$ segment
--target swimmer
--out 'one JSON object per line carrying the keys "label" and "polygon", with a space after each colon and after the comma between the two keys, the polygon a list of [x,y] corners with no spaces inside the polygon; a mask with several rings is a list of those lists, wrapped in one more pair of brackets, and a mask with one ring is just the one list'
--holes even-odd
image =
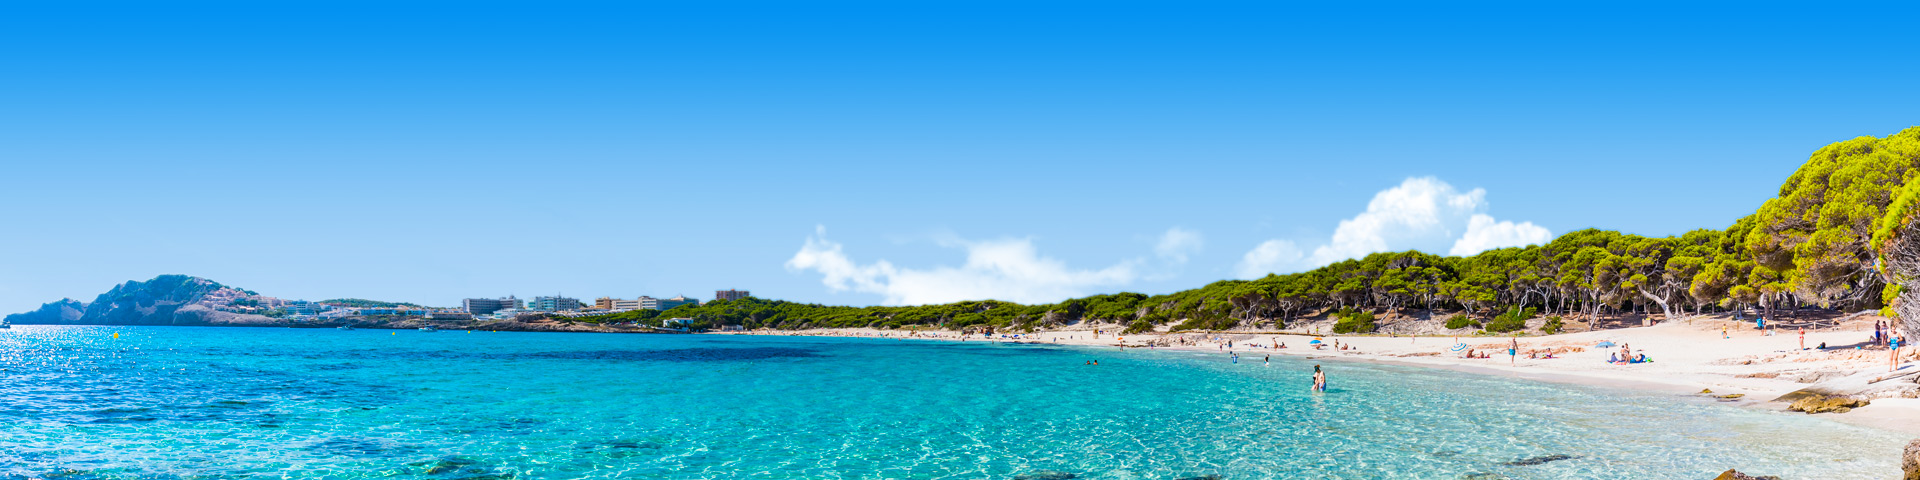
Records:
{"label": "swimmer", "polygon": [[1314,368],[1312,391],[1321,392],[1325,392],[1327,382],[1325,374],[1319,365],[1315,365]]}

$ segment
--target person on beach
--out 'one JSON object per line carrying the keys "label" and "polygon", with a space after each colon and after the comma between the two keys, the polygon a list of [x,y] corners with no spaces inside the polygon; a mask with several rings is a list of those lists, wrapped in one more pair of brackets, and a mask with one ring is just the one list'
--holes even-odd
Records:
{"label": "person on beach", "polygon": [[1723,325],[1723,339],[1730,339],[1729,333],[1729,329],[1728,327]]}
{"label": "person on beach", "polygon": [[1806,331],[1805,327],[1801,327],[1798,331],[1799,341],[1799,347],[1802,351],[1806,349],[1805,345],[1805,341]]}
{"label": "person on beach", "polygon": [[1889,336],[1888,344],[1890,352],[1890,372],[1897,370],[1898,359],[1899,355],[1899,350],[1904,339],[1902,336],[1896,334]]}
{"label": "person on beach", "polygon": [[1511,341],[1509,350],[1510,360],[1510,366],[1517,366],[1517,349],[1518,351],[1517,335]]}
{"label": "person on beach", "polygon": [[1325,374],[1319,365],[1315,365],[1314,368],[1312,391],[1319,392],[1324,392],[1326,389],[1327,382]]}

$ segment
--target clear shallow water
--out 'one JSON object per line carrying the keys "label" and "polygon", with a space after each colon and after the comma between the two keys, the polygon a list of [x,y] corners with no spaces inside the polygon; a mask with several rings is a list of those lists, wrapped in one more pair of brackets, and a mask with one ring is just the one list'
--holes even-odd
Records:
{"label": "clear shallow water", "polygon": [[[1272,366],[1200,353],[861,339],[231,328],[18,326],[0,333],[0,479],[357,478],[483,479],[664,478],[1010,478],[1055,470],[1088,479],[1265,478],[1551,478],[1709,478],[1728,467],[1789,478],[1893,478],[1898,474],[1900,435],[1793,415],[1681,402],[1668,397],[1490,378],[1414,367],[1329,362],[1332,392],[1308,393],[1311,361],[1275,358]],[[1508,463],[1551,455],[1576,457],[1531,465]]]}

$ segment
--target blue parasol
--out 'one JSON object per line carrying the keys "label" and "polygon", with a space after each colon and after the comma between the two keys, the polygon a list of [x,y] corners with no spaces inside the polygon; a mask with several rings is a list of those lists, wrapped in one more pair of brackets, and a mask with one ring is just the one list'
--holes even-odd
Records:
{"label": "blue parasol", "polygon": [[1608,341],[1601,341],[1594,346],[1597,348],[1609,348],[1615,346],[1615,343]]}

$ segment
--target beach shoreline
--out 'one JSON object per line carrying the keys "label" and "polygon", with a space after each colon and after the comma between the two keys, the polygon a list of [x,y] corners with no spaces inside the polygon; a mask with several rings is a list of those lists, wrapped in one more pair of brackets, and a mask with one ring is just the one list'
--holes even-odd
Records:
{"label": "beach shoreline", "polygon": [[[1885,376],[1891,357],[1890,352],[1861,345],[1871,334],[1872,319],[1861,319],[1830,328],[1806,331],[1803,351],[1798,330],[1759,331],[1724,317],[1699,317],[1648,326],[1540,336],[1466,336],[1318,335],[1294,331],[1273,332],[1149,333],[1116,336],[1118,325],[1088,325],[990,337],[944,330],[887,330],[864,328],[714,332],[702,334],[880,338],[964,342],[991,342],[1203,352],[1240,353],[1243,361],[1269,354],[1344,362],[1366,362],[1441,369],[1474,374],[1609,389],[1628,390],[1668,395],[1683,401],[1720,403],[1740,407],[1786,412],[1789,404],[1776,398],[1810,389],[1871,399],[1871,404],[1842,413],[1822,413],[1817,417],[1850,424],[1920,436],[1920,388],[1917,375],[1881,382],[1864,391],[1847,391],[1854,384],[1867,385],[1866,377]],[[1608,364],[1608,356],[1620,353],[1624,345],[1655,360],[1639,364]],[[1903,351],[1900,373],[1920,369],[1912,353]],[[1505,348],[1516,338],[1520,345],[1519,355],[1509,356]],[[1485,358],[1465,358],[1465,349],[1488,354]],[[1529,358],[1529,353],[1554,352],[1554,358]],[[1319,350],[1308,346],[1315,338],[1326,344]],[[1594,347],[1612,341],[1617,347]],[[1345,350],[1331,347],[1337,341]],[[1825,342],[1830,348],[1813,348]]]}

